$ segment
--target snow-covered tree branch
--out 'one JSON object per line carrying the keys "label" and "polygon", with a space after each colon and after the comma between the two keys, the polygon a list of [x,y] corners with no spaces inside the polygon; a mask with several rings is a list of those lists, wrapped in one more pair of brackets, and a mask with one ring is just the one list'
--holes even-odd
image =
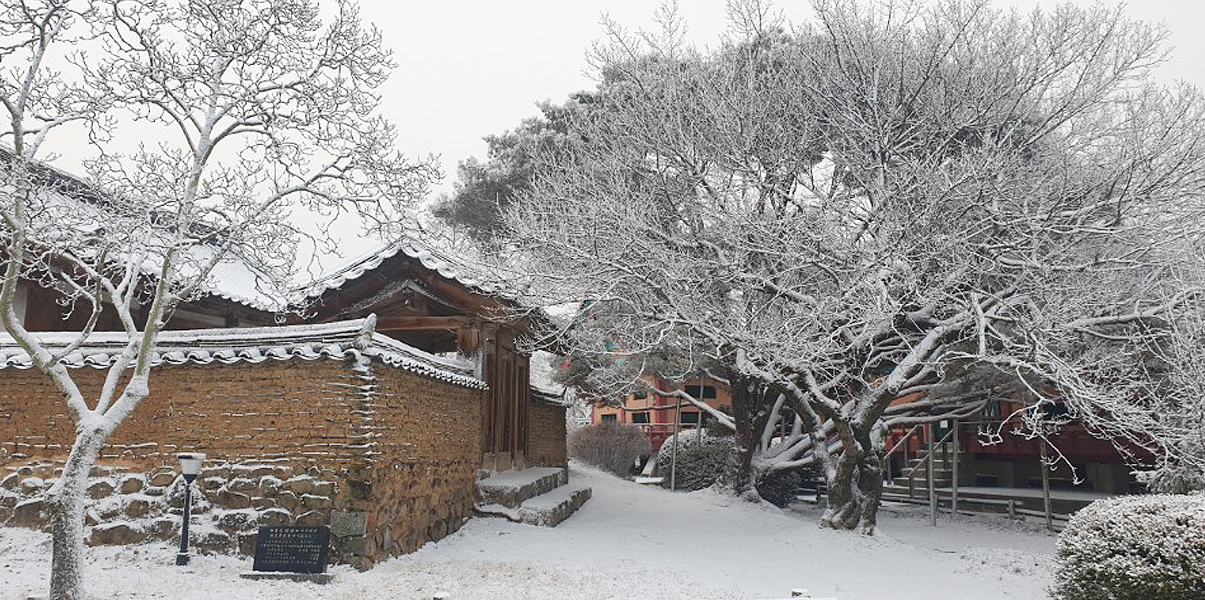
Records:
{"label": "snow-covered tree branch", "polygon": [[[700,52],[678,42],[674,18],[662,34],[631,35],[617,28],[596,53],[600,89],[567,126],[568,149],[537,154],[535,182],[508,208],[500,271],[528,280],[531,299],[549,306],[581,306],[571,318],[546,333],[574,354],[599,356],[596,378],[635,381],[639,355],[676,356],[682,372],[711,367],[732,383],[736,431],[745,453],[738,489],[748,489],[762,471],[815,463],[829,483],[825,526],[873,532],[882,478],[885,428],[973,414],[992,399],[1007,398],[1037,407],[1058,397],[1077,415],[1133,398],[1102,365],[1134,365],[1153,342],[1169,334],[1168,322],[1201,291],[1199,242],[1205,183],[1205,107],[1197,89],[1155,85],[1149,75],[1162,56],[1162,30],[1126,19],[1117,9],[1063,7],[1030,15],[992,9],[985,2],[951,1],[928,5],[817,0],[815,21],[789,31],[765,25],[763,3],[745,2],[733,34],[716,51]],[[787,437],[767,433],[782,425],[782,406],[794,413]]]}
{"label": "snow-covered tree branch", "polygon": [[[393,66],[377,31],[361,26],[354,3],[335,2],[330,18],[309,0],[238,0],[163,2],[136,0],[93,2],[45,0],[4,5],[0,28],[0,52],[4,68],[0,98],[9,118],[0,134],[12,149],[3,151],[4,190],[0,202],[4,276],[0,290],[0,323],[59,389],[76,424],[76,437],[61,477],[50,492],[54,538],[51,598],[83,598],[81,575],[84,494],[89,470],[109,435],[151,392],[151,361],[157,338],[179,305],[209,293],[213,271],[228,260],[250,265],[257,272],[257,292],[281,297],[293,273],[300,227],[294,219],[298,210],[331,215],[352,211],[380,228],[393,224],[422,192],[435,173],[431,163],[406,160],[393,149],[394,129],[375,114],[376,91]],[[19,285],[46,286],[61,294],[65,311],[88,311],[87,325],[66,345],[49,346],[28,330],[14,308]],[[61,359],[87,341],[102,314],[112,314],[129,340],[109,370],[98,397],[86,397]],[[85,124],[94,150],[87,186],[46,166],[40,149],[53,131],[73,122]],[[147,141],[123,146],[116,142],[136,138]],[[51,56],[66,69],[51,69]]]}

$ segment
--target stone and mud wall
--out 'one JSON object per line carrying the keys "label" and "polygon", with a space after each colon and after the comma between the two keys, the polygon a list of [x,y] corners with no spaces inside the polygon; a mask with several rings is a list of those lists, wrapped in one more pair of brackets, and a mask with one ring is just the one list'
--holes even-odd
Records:
{"label": "stone and mud wall", "polygon": [[[408,552],[457,530],[472,513],[482,393],[367,360],[293,360],[256,363],[163,366],[152,372],[150,395],[113,435],[93,473],[87,517],[89,544],[120,544],[150,539],[175,540],[178,532],[183,490],[175,452],[200,451],[209,456],[194,488],[193,540],[198,550],[253,552],[256,529],[266,525],[330,525],[334,560],[364,568],[388,556]],[[72,426],[60,396],[46,377],[34,370],[0,369],[0,525],[45,528],[44,496],[59,473],[70,444]],[[95,395],[105,372],[82,368],[75,372],[86,393]]]}
{"label": "stone and mud wall", "polygon": [[566,407],[537,401],[532,401],[529,410],[528,464],[532,466],[567,467],[566,416]]}

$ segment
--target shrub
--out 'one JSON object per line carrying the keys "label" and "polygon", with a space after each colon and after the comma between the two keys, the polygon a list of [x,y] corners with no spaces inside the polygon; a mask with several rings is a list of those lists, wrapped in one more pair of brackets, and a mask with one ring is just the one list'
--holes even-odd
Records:
{"label": "shrub", "polygon": [[1056,551],[1056,569],[1053,596],[1058,600],[1199,600],[1205,597],[1205,534],[1205,496],[1199,495],[1156,495],[1123,497],[1096,501],[1075,515],[1059,538]]}
{"label": "shrub", "polygon": [[714,484],[728,471],[732,469],[736,455],[735,439],[730,436],[721,437],[703,434],[701,444],[695,430],[680,432],[677,437],[670,437],[663,445],[657,457],[657,472],[664,478],[662,484],[665,488],[670,486],[673,448],[676,441],[681,441],[677,451],[676,490],[692,491],[707,488]]}
{"label": "shrub", "polygon": [[802,469],[778,470],[767,472],[756,482],[755,487],[757,492],[761,498],[780,508],[785,508],[793,501],[800,487],[814,478],[814,472],[807,468]]}
{"label": "shrub", "polygon": [[568,436],[568,449],[570,457],[585,463],[620,476],[628,476],[637,460],[642,456],[647,456],[651,451],[649,440],[642,430],[635,426],[613,423],[603,423],[574,429]]}

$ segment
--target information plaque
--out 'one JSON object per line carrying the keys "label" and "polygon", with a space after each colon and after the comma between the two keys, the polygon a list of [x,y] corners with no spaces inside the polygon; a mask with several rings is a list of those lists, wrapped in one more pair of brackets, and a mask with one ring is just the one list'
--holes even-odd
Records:
{"label": "information plaque", "polygon": [[329,554],[330,529],[325,526],[310,527],[294,526],[292,527],[260,527],[258,531],[253,566],[254,571],[304,573],[325,573]]}

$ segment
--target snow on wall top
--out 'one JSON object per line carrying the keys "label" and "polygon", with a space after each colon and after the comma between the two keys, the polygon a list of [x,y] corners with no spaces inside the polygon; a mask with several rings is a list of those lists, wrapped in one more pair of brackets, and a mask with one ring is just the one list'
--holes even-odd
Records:
{"label": "snow on wall top", "polygon": [[354,280],[377,268],[386,260],[395,256],[399,253],[416,260],[425,268],[435,272],[445,279],[458,283],[482,294],[513,300],[518,297],[499,283],[486,281],[470,274],[467,266],[461,261],[456,260],[422,242],[418,231],[413,226],[407,226],[405,233],[400,240],[383,244],[369,252],[348,261],[296,288],[296,301],[301,302],[318,297],[328,290],[340,288],[349,281]]}
{"label": "snow on wall top", "polygon": [[[255,328],[174,330],[161,332],[152,360],[154,365],[259,363],[269,360],[292,360],[345,359],[363,356],[378,360],[396,368],[470,389],[484,389],[487,385],[473,375],[473,365],[467,362],[433,355],[395,340],[364,327],[371,318],[330,323]],[[62,361],[70,368],[88,367],[102,369],[111,366],[129,341],[124,332],[98,332],[92,334],[81,347]],[[0,369],[9,368],[27,369],[33,366],[29,356],[9,334],[0,334]],[[69,345],[79,334],[71,332],[33,333],[51,351]]]}

